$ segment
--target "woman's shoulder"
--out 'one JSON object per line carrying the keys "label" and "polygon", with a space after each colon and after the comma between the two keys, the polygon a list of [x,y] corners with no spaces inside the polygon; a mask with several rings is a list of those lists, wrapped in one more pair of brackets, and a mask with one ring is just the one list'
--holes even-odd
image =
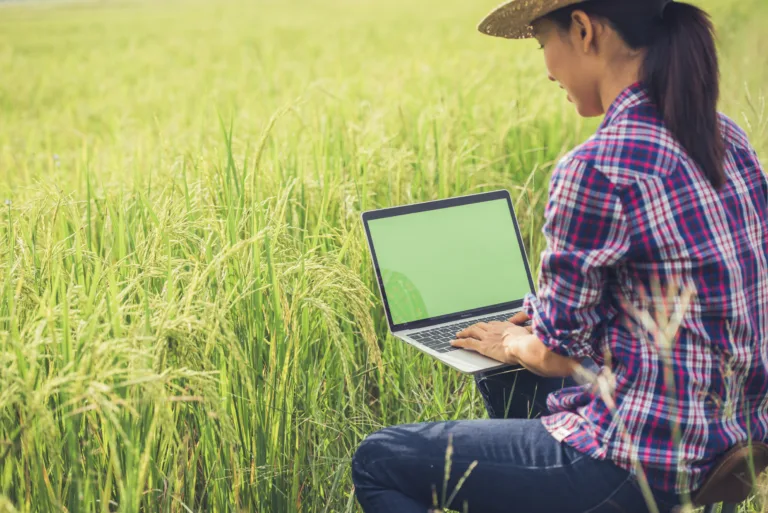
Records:
{"label": "woman's shoulder", "polygon": [[663,131],[663,127],[644,119],[632,117],[626,117],[600,129],[588,139],[565,155],[557,166],[566,167],[580,164],[600,169],[614,184],[631,183],[644,178],[665,173],[669,169],[673,168],[680,155],[679,145]]}
{"label": "woman's shoulder", "polygon": [[722,112],[718,114],[721,127],[721,131],[727,145],[750,151],[750,152],[754,151],[748,137],[747,133],[732,119]]}
{"label": "woman's shoulder", "polygon": [[[676,168],[676,164],[685,154],[684,150],[661,122],[648,113],[641,112],[623,116],[607,126],[602,127],[588,139],[565,155],[560,162],[560,166],[573,166],[576,162],[605,169],[615,183],[646,177],[665,175],[671,170]],[[755,156],[755,151],[750,142],[747,133],[733,119],[719,112],[719,118],[722,135],[729,150]]]}

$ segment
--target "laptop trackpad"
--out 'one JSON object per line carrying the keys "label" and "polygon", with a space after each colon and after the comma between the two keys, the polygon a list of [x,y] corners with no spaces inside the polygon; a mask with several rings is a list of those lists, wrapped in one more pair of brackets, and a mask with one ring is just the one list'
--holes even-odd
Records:
{"label": "laptop trackpad", "polygon": [[441,355],[440,354],[439,359],[466,372],[473,373],[509,365],[484,356],[472,351],[462,349]]}

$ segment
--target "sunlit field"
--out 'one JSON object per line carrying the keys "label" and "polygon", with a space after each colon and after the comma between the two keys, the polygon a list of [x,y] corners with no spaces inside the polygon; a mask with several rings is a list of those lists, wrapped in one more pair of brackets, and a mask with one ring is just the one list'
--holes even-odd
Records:
{"label": "sunlit field", "polygon": [[[359,219],[362,210],[502,188],[511,190],[534,268],[544,244],[540,233],[549,174],[557,158],[590,135],[599,120],[580,120],[546,74],[537,44],[486,38],[475,31],[476,22],[496,4],[493,0],[304,0],[11,3],[0,7],[0,512],[356,512],[349,469],[350,456],[364,436],[388,424],[481,417],[485,412],[470,380],[389,337]],[[746,128],[762,157],[768,157],[768,117],[763,98],[768,92],[768,4],[763,0],[712,0],[701,3],[711,9],[720,30],[723,83],[722,109]]]}

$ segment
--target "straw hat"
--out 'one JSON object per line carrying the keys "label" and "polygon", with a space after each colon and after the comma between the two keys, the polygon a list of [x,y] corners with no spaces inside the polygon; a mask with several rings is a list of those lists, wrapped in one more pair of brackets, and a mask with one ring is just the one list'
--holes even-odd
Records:
{"label": "straw hat", "polygon": [[[511,0],[492,11],[478,26],[479,31],[488,35],[512,39],[524,39],[533,37],[531,23],[536,20],[561,8],[576,4],[583,3],[588,0]],[[642,7],[644,11],[663,18],[666,6],[676,0],[624,0],[627,4],[636,7]]]}
{"label": "straw hat", "polygon": [[478,30],[484,34],[511,39],[524,39],[533,37],[531,23],[538,18],[564,7],[582,2],[585,0],[512,0],[500,6],[490,13],[478,26]]}

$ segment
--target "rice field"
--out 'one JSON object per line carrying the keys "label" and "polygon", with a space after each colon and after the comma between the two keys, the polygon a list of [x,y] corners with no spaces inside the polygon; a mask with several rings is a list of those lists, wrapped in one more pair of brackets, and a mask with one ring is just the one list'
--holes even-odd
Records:
{"label": "rice field", "polygon": [[[472,381],[389,338],[359,220],[362,210],[502,188],[512,190],[529,254],[535,263],[544,244],[540,234],[548,175],[559,156],[590,135],[599,121],[579,119],[556,86],[549,84],[537,45],[484,38],[473,27],[495,2],[448,0],[214,0],[106,1],[13,3],[0,7],[0,512],[356,512],[349,469],[350,454],[365,435],[389,424],[479,417],[485,413]],[[761,155],[768,156],[768,119],[763,98],[768,91],[768,4],[762,0],[706,0],[719,28],[723,78],[722,109],[746,127]]]}

